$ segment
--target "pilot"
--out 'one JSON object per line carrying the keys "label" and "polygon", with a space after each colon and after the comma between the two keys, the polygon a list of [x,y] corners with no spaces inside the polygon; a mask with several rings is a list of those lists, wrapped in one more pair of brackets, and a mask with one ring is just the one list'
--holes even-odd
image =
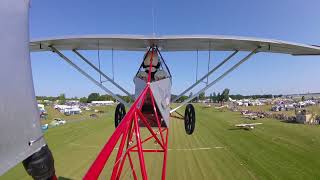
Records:
{"label": "pilot", "polygon": [[137,77],[145,81],[146,83],[148,79],[148,73],[147,73],[144,71],[139,71],[137,75]]}
{"label": "pilot", "polygon": [[[153,55],[151,69],[151,81],[157,81],[159,80],[164,79],[167,77],[167,73],[165,71],[160,69],[160,63],[159,58],[157,53],[154,53]],[[150,51],[145,58],[144,62],[143,62],[142,66],[144,69],[144,71],[140,71],[137,75],[137,77],[146,81],[147,81],[148,78],[148,74],[150,69],[151,57],[152,53]]]}

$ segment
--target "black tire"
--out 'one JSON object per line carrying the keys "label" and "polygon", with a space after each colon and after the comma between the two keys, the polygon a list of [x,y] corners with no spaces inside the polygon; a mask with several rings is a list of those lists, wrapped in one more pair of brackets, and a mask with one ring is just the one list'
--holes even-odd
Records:
{"label": "black tire", "polygon": [[191,104],[189,104],[186,106],[184,118],[185,128],[186,133],[189,135],[193,134],[195,127],[195,123],[196,119],[194,106]]}
{"label": "black tire", "polygon": [[126,112],[124,104],[120,103],[119,103],[116,108],[115,111],[115,115],[114,119],[115,123],[115,128],[117,128],[124,116],[125,116]]}

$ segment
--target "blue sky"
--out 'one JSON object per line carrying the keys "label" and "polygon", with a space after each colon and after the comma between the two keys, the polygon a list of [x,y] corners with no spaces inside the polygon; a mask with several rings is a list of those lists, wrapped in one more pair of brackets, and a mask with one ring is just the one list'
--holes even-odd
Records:
{"label": "blue sky", "polygon": [[[296,42],[311,44],[320,44],[320,26],[319,21],[320,13],[319,9],[320,5],[320,0],[281,0],[258,1],[254,0],[194,1],[121,1],[107,1],[103,0],[97,1],[80,0],[74,1],[57,0],[53,1],[45,0],[32,0],[30,12],[30,31],[31,39],[56,36],[94,34],[136,34],[149,35],[153,34],[152,11],[154,6],[155,22],[155,35],[198,34],[211,34],[245,36],[279,39]],[[205,93],[219,92],[226,88],[230,88],[232,94],[259,94],[266,93],[281,94],[315,92],[320,92],[319,74],[320,64],[320,57],[296,57],[285,55],[260,53],[255,56]],[[67,96],[86,96],[91,92],[104,93],[101,90],[52,53],[31,53],[32,66],[36,95],[57,95],[64,92]],[[173,93],[176,94],[195,81],[196,52],[180,53],[163,53],[165,58],[174,76],[173,81]],[[134,89],[132,79],[143,56],[143,52],[114,52],[115,68],[115,79],[132,93]],[[100,53],[102,69],[111,75],[111,53],[108,51]],[[206,70],[208,52],[201,52],[199,56],[199,76],[203,75]],[[228,55],[223,52],[212,52],[212,59],[210,65],[212,67]],[[97,52],[85,52],[87,57],[97,64]],[[91,70],[77,59],[75,59],[77,63],[97,77]],[[67,53],[68,56],[74,58],[73,54]],[[238,57],[244,57],[244,53]]]}

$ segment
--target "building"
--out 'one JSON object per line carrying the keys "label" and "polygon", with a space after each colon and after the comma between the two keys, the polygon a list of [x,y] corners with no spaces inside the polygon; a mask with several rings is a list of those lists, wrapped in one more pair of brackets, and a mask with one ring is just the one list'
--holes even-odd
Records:
{"label": "building", "polygon": [[56,105],[55,104],[54,109],[58,110],[62,113],[66,114],[67,115],[80,114],[82,112],[80,108],[78,107],[80,106],[76,106],[62,105]]}
{"label": "building", "polygon": [[108,105],[112,105],[116,102],[112,101],[92,101],[91,104],[94,105],[100,105],[104,106]]}
{"label": "building", "polygon": [[64,109],[64,113],[65,115],[69,115],[80,114],[82,112],[80,108],[76,106],[72,107]]}

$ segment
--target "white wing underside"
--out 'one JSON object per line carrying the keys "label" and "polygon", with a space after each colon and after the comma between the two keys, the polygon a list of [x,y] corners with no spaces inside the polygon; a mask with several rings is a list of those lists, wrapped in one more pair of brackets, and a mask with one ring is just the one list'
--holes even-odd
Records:
{"label": "white wing underside", "polygon": [[32,40],[30,43],[30,48],[32,52],[43,51],[48,51],[52,50],[47,46],[53,46],[60,50],[71,50],[75,49],[80,50],[108,50],[139,51],[146,51],[147,48],[155,44],[160,50],[165,52],[170,51],[197,51],[195,50],[204,51],[210,50],[217,51],[233,51],[237,50],[242,51],[251,51],[260,46],[259,52],[264,52],[279,53],[297,55],[320,55],[320,47],[316,46],[296,43],[270,39],[266,39],[247,37],[228,36],[216,35],[194,35],[160,36],[150,36],[128,35],[86,35],[82,36],[69,36],[56,38],[52,38]]}

